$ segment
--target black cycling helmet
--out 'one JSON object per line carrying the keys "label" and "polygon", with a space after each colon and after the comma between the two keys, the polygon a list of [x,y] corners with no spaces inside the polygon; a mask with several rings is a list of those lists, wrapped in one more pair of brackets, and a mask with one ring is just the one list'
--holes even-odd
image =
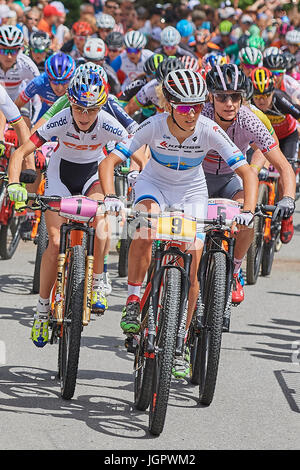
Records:
{"label": "black cycling helmet", "polygon": [[41,52],[39,53],[45,52],[49,49],[51,42],[50,36],[45,32],[41,31],[34,31],[36,32],[32,32],[29,38],[29,48],[35,52]]}
{"label": "black cycling helmet", "polygon": [[159,64],[156,70],[155,77],[158,81],[158,82],[162,82],[169,72],[184,68],[184,66],[180,59],[174,56],[174,57],[170,56],[165,59],[161,62]]}
{"label": "black cycling helmet", "polygon": [[289,52],[290,51],[286,51],[283,53],[285,58],[286,64],[286,71],[288,72],[290,71],[297,66],[297,63],[295,55]]}
{"label": "black cycling helmet", "polygon": [[143,68],[143,70],[147,76],[149,76],[154,75],[158,66],[167,56],[166,56],[163,54],[154,53],[154,54],[149,57],[144,63]]}
{"label": "black cycling helmet", "polygon": [[242,70],[238,68],[237,64],[225,64],[221,66],[215,66],[207,73],[206,78],[207,87],[210,92],[231,91],[235,91],[242,92],[246,93],[247,87],[247,81],[246,76]]}
{"label": "black cycling helmet", "polygon": [[123,47],[124,43],[124,35],[121,33],[116,31],[112,31],[106,36],[105,41],[106,45],[111,49],[120,49]]}
{"label": "black cycling helmet", "polygon": [[286,65],[287,65],[284,54],[280,53],[276,54],[271,54],[264,57],[263,62],[263,66],[270,69],[275,69],[286,70]]}

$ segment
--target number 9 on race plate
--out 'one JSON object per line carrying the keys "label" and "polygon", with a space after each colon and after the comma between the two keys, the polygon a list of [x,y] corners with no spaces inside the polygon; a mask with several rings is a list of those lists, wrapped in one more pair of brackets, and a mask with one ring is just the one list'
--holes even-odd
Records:
{"label": "number 9 on race plate", "polygon": [[156,239],[161,240],[174,240],[184,242],[194,242],[196,235],[196,230],[197,226],[195,218],[187,216],[182,213],[170,213],[166,214],[162,213],[158,218],[157,224]]}

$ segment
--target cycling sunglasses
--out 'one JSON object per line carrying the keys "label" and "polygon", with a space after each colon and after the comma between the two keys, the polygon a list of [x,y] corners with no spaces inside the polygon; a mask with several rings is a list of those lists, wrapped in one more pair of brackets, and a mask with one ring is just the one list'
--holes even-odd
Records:
{"label": "cycling sunglasses", "polygon": [[172,103],[171,104],[171,105],[179,114],[186,115],[190,114],[191,110],[192,111],[196,114],[202,111],[202,104],[188,105],[182,105],[180,104],[176,105]]}
{"label": "cycling sunglasses", "polygon": [[215,93],[213,95],[218,102],[223,103],[224,103],[230,99],[233,103],[237,103],[241,100],[242,94],[240,93]]}
{"label": "cycling sunglasses", "polygon": [[122,47],[120,48],[108,47],[108,50],[112,52],[122,52],[123,48]]}
{"label": "cycling sunglasses", "polygon": [[19,53],[20,49],[21,48],[16,48],[18,49],[0,49],[0,54],[3,55],[17,55]]}
{"label": "cycling sunglasses", "polygon": [[137,54],[139,53],[141,49],[135,48],[126,48],[126,52],[129,54]]}
{"label": "cycling sunglasses", "polygon": [[268,92],[270,93],[260,94],[254,94],[253,97],[257,99],[265,99],[269,98],[272,94],[272,92]]}
{"label": "cycling sunglasses", "polygon": [[62,85],[67,84],[71,81],[69,79],[67,80],[54,80],[50,79],[50,82],[56,85]]}
{"label": "cycling sunglasses", "polygon": [[258,67],[256,66],[258,65],[255,65],[243,63],[242,65],[247,69],[251,69],[252,70]]}
{"label": "cycling sunglasses", "polygon": [[48,49],[42,49],[32,48],[31,51],[35,53],[48,53],[46,52],[50,49],[46,48]]}

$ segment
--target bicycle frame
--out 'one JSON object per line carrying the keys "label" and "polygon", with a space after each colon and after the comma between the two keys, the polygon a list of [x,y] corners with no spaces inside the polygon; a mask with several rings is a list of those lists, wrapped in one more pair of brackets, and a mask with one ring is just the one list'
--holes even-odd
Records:
{"label": "bicycle frame", "polygon": [[[267,186],[268,190],[268,205],[272,205],[272,207],[275,203],[276,193],[276,181],[273,176],[266,181],[262,181],[258,184],[263,184]],[[273,228],[272,219],[268,217],[265,221],[264,234],[264,241],[269,243],[274,235],[273,232]]]}
{"label": "bicycle frame", "polygon": [[58,257],[57,276],[55,289],[54,320],[60,325],[63,321],[64,293],[65,284],[66,262],[67,262],[71,247],[77,244],[82,244],[83,240],[83,235],[87,234],[86,247],[86,262],[85,273],[84,300],[82,322],[83,326],[87,326],[90,322],[91,310],[92,283],[93,281],[94,245],[95,229],[87,224],[78,222],[71,219],[70,221],[61,225],[60,230],[60,245]]}
{"label": "bicycle frame", "polygon": [[[149,294],[149,288],[151,289],[152,309],[149,309],[148,318],[148,334],[147,353],[151,356],[155,351],[156,327],[159,309],[159,293],[163,280],[163,275],[167,269],[178,269],[181,273],[181,293],[179,317],[179,325],[176,346],[176,355],[182,354],[184,345],[186,321],[186,309],[185,309],[188,298],[190,283],[189,279],[190,267],[192,259],[192,254],[181,251],[178,246],[174,246],[171,241],[160,245],[156,248],[155,255],[155,261],[153,275],[147,286],[141,302],[141,306],[144,305],[145,301]],[[178,264],[179,259],[183,261],[183,267]],[[165,257],[172,257],[168,262],[164,260]],[[165,250],[165,245],[167,246]]]}

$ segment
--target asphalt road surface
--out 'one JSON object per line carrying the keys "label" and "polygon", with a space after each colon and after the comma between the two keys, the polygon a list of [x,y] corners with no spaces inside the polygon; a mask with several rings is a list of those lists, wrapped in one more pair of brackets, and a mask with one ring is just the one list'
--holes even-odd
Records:
{"label": "asphalt road surface", "polygon": [[246,299],[241,305],[233,310],[230,333],[223,334],[221,357],[215,397],[210,407],[200,407],[197,401],[198,389],[187,381],[172,381],[165,427],[162,434],[155,438],[148,433],[148,412],[138,412],[133,407],[133,357],[124,348],[124,337],[119,327],[120,315],[126,296],[126,279],[117,277],[117,257],[115,253],[110,254],[110,269],[114,292],[109,298],[109,309],[103,317],[95,318],[83,332],[78,379],[74,398],[70,401],[61,400],[59,384],[56,377],[57,365],[57,345],[50,345],[38,350],[30,340],[33,308],[36,304],[37,295],[31,295],[31,287],[36,247],[30,242],[22,242],[12,260],[0,262],[0,419],[1,425],[0,448],[5,450],[28,449],[72,450],[79,449],[113,451],[117,449],[132,451],[136,449],[174,450],[271,449],[299,449],[300,385],[300,206],[299,202],[295,218],[295,235],[291,243],[283,247],[276,257],[270,277],[260,277],[256,286],[245,286]]}

